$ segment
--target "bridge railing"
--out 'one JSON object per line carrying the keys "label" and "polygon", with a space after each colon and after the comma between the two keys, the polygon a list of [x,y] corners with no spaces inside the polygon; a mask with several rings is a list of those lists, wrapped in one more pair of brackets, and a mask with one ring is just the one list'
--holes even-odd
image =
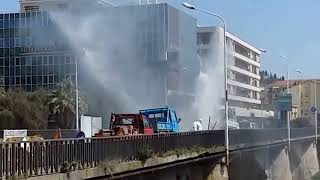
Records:
{"label": "bridge railing", "polygon": [[145,159],[153,154],[160,154],[182,148],[186,149],[199,147],[206,148],[219,145],[224,147],[224,131],[203,131],[199,132],[188,132],[172,134],[166,134],[144,135],[116,137],[97,138],[75,139],[50,140],[16,143],[0,143],[0,175],[3,177],[27,177],[75,170],[97,166],[103,162],[113,161],[120,162],[139,159],[141,160]]}
{"label": "bridge railing", "polygon": [[249,147],[267,144],[272,143],[279,141],[283,141],[287,139],[287,130],[285,129],[239,129],[235,130],[229,131],[229,140],[231,148],[232,149],[244,148]]}
{"label": "bridge railing", "polygon": [[[229,137],[230,149],[237,149],[242,148],[255,147],[261,145],[269,145],[288,141],[288,129],[284,128],[283,129],[279,128],[277,129],[238,129],[230,131],[229,132]],[[290,135],[291,141],[302,139],[310,138],[314,138],[315,136],[315,128],[291,128]],[[320,129],[317,131],[320,132]]]}

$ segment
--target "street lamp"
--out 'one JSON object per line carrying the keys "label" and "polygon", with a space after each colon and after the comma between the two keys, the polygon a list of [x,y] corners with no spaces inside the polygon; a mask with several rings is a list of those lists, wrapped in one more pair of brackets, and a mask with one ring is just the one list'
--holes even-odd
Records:
{"label": "street lamp", "polygon": [[315,141],[317,145],[318,128],[316,127],[318,126],[317,123],[318,125],[317,116],[317,109],[318,111],[317,106],[317,81],[315,77],[314,82],[314,97],[315,95],[314,100],[314,113],[315,129]]}
{"label": "street lamp", "polygon": [[287,57],[281,55],[280,58],[286,62],[287,62],[287,75],[286,73],[287,77],[286,83],[287,85],[287,94],[291,93],[290,92],[289,87],[289,65]]}
{"label": "street lamp", "polygon": [[78,58],[76,58],[75,65],[76,72],[75,77],[76,94],[76,129],[79,130],[79,96],[78,81]]}
{"label": "street lamp", "polygon": [[228,119],[228,93],[227,74],[227,68],[226,49],[226,23],[225,19],[221,16],[217,14],[204,10],[198,8],[188,3],[184,2],[183,1],[182,5],[187,8],[192,10],[196,10],[210,15],[218,18],[222,21],[223,25],[224,33],[223,37],[224,37],[223,45],[224,47],[224,78],[225,88],[224,86],[225,94],[225,117],[226,121],[225,134],[225,141],[227,160],[227,164],[229,164],[229,132],[228,128],[229,124]]}

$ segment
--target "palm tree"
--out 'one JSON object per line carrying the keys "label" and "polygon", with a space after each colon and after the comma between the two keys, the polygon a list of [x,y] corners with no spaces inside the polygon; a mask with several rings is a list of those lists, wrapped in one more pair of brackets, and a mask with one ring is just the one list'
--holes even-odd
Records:
{"label": "palm tree", "polygon": [[[53,113],[58,115],[58,126],[61,128],[74,128],[75,124],[76,104],[76,99],[75,86],[71,80],[69,79],[64,79],[58,84],[56,89],[51,92],[49,103],[50,109],[51,109]],[[79,96],[79,113],[81,114],[86,113],[87,109],[87,105],[84,100],[84,96]]]}

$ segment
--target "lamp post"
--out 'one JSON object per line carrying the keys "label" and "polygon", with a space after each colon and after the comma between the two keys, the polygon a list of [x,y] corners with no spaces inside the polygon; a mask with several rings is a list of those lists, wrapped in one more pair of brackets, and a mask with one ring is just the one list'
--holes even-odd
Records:
{"label": "lamp post", "polygon": [[317,81],[315,77],[314,82],[314,113],[315,129],[315,141],[317,145],[318,128],[317,130],[317,125],[318,127],[317,123],[318,125],[317,116],[317,109],[318,111],[317,106]]}
{"label": "lamp post", "polygon": [[[261,127],[264,128],[264,121],[263,123],[264,119],[263,121],[264,115],[264,102],[262,98],[261,99],[262,95],[262,92],[260,92],[261,106]],[[263,53],[267,53],[267,50],[260,48],[258,49]],[[262,79],[259,81],[262,82]],[[260,69],[261,71],[261,68]],[[261,85],[260,86],[261,88]]]}
{"label": "lamp post", "polygon": [[79,130],[79,96],[78,81],[78,58],[76,58],[75,65],[75,70],[76,70],[75,78],[76,94],[76,129]]}
{"label": "lamp post", "polygon": [[226,152],[227,164],[229,164],[229,132],[228,128],[229,124],[228,119],[228,94],[227,75],[227,68],[226,49],[226,23],[225,19],[221,16],[217,14],[204,10],[198,8],[192,5],[185,2],[183,2],[182,5],[187,8],[192,10],[196,10],[204,13],[218,18],[222,21],[223,25],[223,31],[224,29],[223,35],[224,39],[223,43],[224,49],[224,79],[225,87],[224,85],[225,97],[225,117],[226,121],[225,134],[225,148]]}
{"label": "lamp post", "polygon": [[[290,92],[289,87],[289,65],[288,60],[285,56],[281,56],[279,57],[287,63],[287,75],[286,73],[287,79],[286,81],[287,91],[288,96]],[[290,151],[290,133],[291,135],[290,128],[290,113],[288,109],[287,111],[287,130],[288,144],[288,148]]]}

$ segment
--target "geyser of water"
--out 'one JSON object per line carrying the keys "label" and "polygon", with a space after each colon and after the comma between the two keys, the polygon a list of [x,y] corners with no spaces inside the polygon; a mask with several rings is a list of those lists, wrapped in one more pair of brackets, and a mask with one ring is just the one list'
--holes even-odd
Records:
{"label": "geyser of water", "polygon": [[225,126],[224,122],[223,108],[224,86],[224,58],[223,39],[224,41],[223,33],[223,29],[217,27],[213,32],[210,42],[210,47],[209,51],[208,56],[204,57],[200,57],[201,67],[201,71],[199,76],[199,80],[197,86],[196,101],[195,105],[198,109],[198,116],[203,119],[203,128],[207,130],[210,116],[211,120],[210,127],[211,130],[216,121],[215,129],[221,129]]}
{"label": "geyser of water", "polygon": [[[136,112],[140,109],[162,106],[161,88],[162,84],[160,79],[161,75],[160,69],[151,68],[155,65],[146,62],[140,53],[144,48],[140,47],[137,43],[139,37],[144,37],[140,34],[145,31],[140,32],[137,23],[139,20],[143,22],[149,16],[143,15],[132,17],[129,11],[119,11],[107,9],[100,12],[78,14],[74,15],[68,12],[57,12],[51,13],[51,17],[55,23],[65,35],[73,48],[77,50],[81,61],[81,75],[81,81],[78,82],[88,94],[89,104],[93,111],[96,111],[99,116],[103,115],[107,122],[111,112],[119,112],[123,113]],[[136,18],[134,22],[130,20]]]}

